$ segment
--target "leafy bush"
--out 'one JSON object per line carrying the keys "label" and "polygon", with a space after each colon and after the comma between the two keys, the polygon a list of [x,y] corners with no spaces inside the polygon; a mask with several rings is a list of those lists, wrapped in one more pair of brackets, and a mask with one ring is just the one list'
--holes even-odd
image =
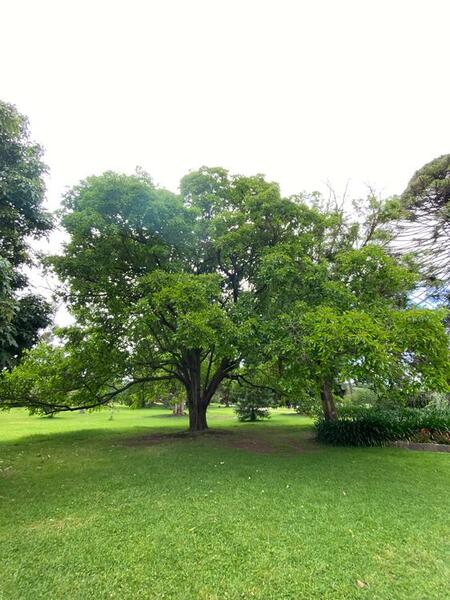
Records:
{"label": "leafy bush", "polygon": [[365,408],[344,414],[341,412],[339,418],[335,421],[320,420],[316,424],[317,436],[320,441],[337,445],[354,446],[380,446],[389,442],[401,440],[434,442],[439,443],[450,443],[450,411],[410,409],[391,411]]}
{"label": "leafy bush", "polygon": [[318,418],[322,413],[322,408],[320,402],[320,398],[316,397],[312,395],[304,395],[299,400],[298,398],[294,406],[296,412],[301,415]]}
{"label": "leafy bush", "polygon": [[[336,403],[337,413],[339,418],[347,418],[345,419],[353,418],[357,418],[362,415],[364,415],[370,410],[374,410],[370,407],[365,405],[357,405],[342,403]],[[320,416],[324,415],[322,412]]]}
{"label": "leafy bush", "polygon": [[253,422],[259,420],[270,418],[270,407],[275,406],[274,394],[269,390],[242,386],[232,390],[231,396],[235,405],[234,409],[240,421]]}
{"label": "leafy bush", "polygon": [[365,387],[353,387],[350,392],[345,395],[345,400],[348,400],[352,405],[356,405],[360,406],[365,405],[369,405],[374,406],[377,402],[377,395],[372,389]]}

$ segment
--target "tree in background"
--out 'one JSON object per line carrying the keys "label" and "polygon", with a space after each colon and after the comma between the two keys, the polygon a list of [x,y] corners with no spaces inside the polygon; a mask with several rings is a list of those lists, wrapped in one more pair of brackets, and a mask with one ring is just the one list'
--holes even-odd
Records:
{"label": "tree in background", "polygon": [[0,329],[0,369],[12,366],[22,354],[25,349],[29,348],[36,342],[38,331],[49,324],[50,305],[42,298],[26,291],[27,280],[22,270],[23,266],[32,264],[29,242],[30,238],[38,238],[44,235],[51,229],[52,223],[50,216],[43,208],[45,192],[44,176],[46,168],[42,161],[42,148],[31,141],[26,118],[18,113],[14,106],[0,102],[0,303],[2,310]]}
{"label": "tree in background", "polygon": [[316,236],[307,249],[298,240],[285,244],[281,244],[267,252],[261,265],[260,280],[265,284],[265,294],[260,299],[267,319],[265,324],[271,357],[267,371],[279,370],[278,384],[297,403],[308,405],[313,398],[320,399],[325,419],[334,420],[337,416],[333,390],[337,383],[348,380],[365,381],[381,393],[388,393],[399,402],[421,389],[448,390],[450,371],[448,341],[442,322],[446,313],[433,310],[418,309],[409,301],[419,277],[407,262],[403,263],[387,253],[387,248],[393,233],[391,218],[397,214],[399,206],[396,200],[380,203],[371,198],[364,206],[364,218],[359,218],[358,205],[355,214],[348,216],[338,207],[321,208],[322,228],[316,228]]}
{"label": "tree in background", "polygon": [[147,408],[159,404],[171,410],[174,416],[184,416],[184,411],[186,394],[184,389],[178,381],[174,380],[170,382],[164,380],[162,381],[154,381],[137,384],[122,392],[119,399],[120,403],[135,409],[142,408]]}
{"label": "tree in background", "polygon": [[426,164],[414,174],[401,197],[405,218],[401,225],[400,240],[403,251],[413,252],[420,267],[424,285],[428,292],[432,292],[448,304],[450,299],[450,153],[439,157]]}
{"label": "tree in background", "polygon": [[275,406],[275,402],[274,393],[269,390],[253,387],[246,385],[233,386],[232,393],[232,397],[238,419],[243,422],[254,422],[265,419],[270,418],[270,408]]}
{"label": "tree in background", "polygon": [[14,331],[13,321],[16,311],[16,305],[12,288],[13,272],[11,265],[6,259],[0,257],[0,347],[1,351],[0,358],[2,366],[6,362],[7,354],[3,349],[15,343],[13,335]]}

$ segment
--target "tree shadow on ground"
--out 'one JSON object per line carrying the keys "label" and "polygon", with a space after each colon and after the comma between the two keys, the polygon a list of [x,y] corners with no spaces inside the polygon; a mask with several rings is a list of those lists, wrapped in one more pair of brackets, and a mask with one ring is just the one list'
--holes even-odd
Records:
{"label": "tree shadow on ground", "polygon": [[188,431],[154,432],[143,435],[130,437],[123,440],[123,444],[130,447],[152,446],[173,441],[181,442],[205,440],[212,441],[215,446],[266,454],[290,454],[299,452],[316,451],[322,447],[316,442],[314,430],[311,425],[301,424],[297,428],[275,425],[265,426],[261,423],[235,425],[231,428],[221,429],[212,428],[203,433],[192,433]]}
{"label": "tree shadow on ground", "polygon": [[116,445],[132,447],[152,446],[176,442],[188,444],[197,441],[223,447],[262,453],[276,454],[317,450],[321,447],[315,440],[314,428],[309,424],[301,423],[295,426],[286,426],[261,422],[251,423],[235,423],[224,428],[211,426],[204,434],[190,433],[187,429],[186,419],[169,415],[153,415],[153,419],[168,420],[174,422],[172,427],[163,426],[149,427],[145,425],[126,425],[112,429],[104,428],[92,428],[53,432],[36,433],[11,440],[0,441],[0,447],[4,449],[25,446],[29,448],[42,444],[69,445],[104,446]]}
{"label": "tree shadow on ground", "polygon": [[147,415],[143,415],[142,418],[145,419],[151,418],[152,419],[172,420],[176,421],[176,420],[180,419],[180,421],[187,418],[188,414],[187,413],[183,415],[175,415],[170,412],[162,414],[156,414],[156,415],[151,413]]}

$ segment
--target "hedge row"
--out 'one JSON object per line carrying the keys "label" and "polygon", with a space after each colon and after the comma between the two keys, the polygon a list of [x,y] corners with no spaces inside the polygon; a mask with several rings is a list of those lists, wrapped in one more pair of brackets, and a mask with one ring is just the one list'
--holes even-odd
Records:
{"label": "hedge row", "polygon": [[432,442],[450,444],[450,411],[425,410],[421,409],[405,409],[398,411],[385,411],[374,409],[364,409],[352,414],[340,415],[336,421],[329,421],[321,420],[316,423],[317,437],[319,441],[336,445],[353,446],[381,446],[393,441],[400,440],[422,442]]}

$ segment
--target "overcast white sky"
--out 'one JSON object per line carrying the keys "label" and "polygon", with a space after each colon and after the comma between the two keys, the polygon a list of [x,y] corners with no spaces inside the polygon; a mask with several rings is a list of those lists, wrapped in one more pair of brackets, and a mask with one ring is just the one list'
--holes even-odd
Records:
{"label": "overcast white sky", "polygon": [[1,13],[0,58],[0,98],[13,103],[30,118],[34,138],[44,145],[50,170],[49,205],[57,206],[62,190],[85,176],[108,169],[131,172],[137,164],[143,166],[157,182],[175,191],[182,174],[201,165],[219,165],[246,174],[261,172],[280,183],[284,194],[321,188],[328,178],[339,189],[349,178],[356,188],[367,181],[386,194],[401,192],[413,172],[433,157],[450,151],[450,0],[338,0],[239,0],[138,1],[0,0]]}

